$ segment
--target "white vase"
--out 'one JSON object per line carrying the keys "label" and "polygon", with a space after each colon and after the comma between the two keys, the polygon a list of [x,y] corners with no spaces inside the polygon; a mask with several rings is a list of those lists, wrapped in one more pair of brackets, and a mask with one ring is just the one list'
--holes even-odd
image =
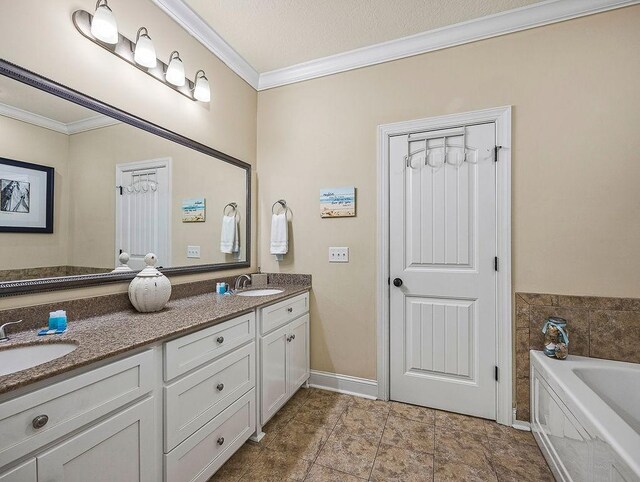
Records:
{"label": "white vase", "polygon": [[156,254],[150,253],[145,256],[144,260],[147,266],[134,278],[130,284],[128,292],[130,300],[135,309],[140,312],[156,312],[162,310],[170,298],[171,292],[171,284],[168,278],[161,273],[154,267],[157,261]]}

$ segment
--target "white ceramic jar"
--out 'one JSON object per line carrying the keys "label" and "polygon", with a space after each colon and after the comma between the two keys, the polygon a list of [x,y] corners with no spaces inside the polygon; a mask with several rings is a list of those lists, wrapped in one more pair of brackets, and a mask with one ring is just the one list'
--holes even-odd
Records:
{"label": "white ceramic jar", "polygon": [[171,292],[171,284],[168,278],[161,273],[154,267],[157,261],[156,254],[150,253],[146,255],[144,260],[147,266],[134,278],[130,284],[128,292],[130,300],[135,309],[140,312],[156,312],[162,310],[170,298]]}

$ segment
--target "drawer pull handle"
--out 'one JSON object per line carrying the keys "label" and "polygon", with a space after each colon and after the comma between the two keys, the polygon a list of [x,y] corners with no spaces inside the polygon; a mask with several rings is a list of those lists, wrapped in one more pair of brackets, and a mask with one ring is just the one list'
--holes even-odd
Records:
{"label": "drawer pull handle", "polygon": [[217,444],[221,446],[223,445],[225,441],[224,437],[219,437],[217,440]]}
{"label": "drawer pull handle", "polygon": [[290,308],[287,308],[287,312],[291,313],[293,312],[293,308],[292,307],[288,307]]}
{"label": "drawer pull handle", "polygon": [[218,391],[222,391],[224,389],[224,385],[223,383],[219,383],[216,388],[217,388]]}
{"label": "drawer pull handle", "polygon": [[46,415],[40,415],[36,417],[32,420],[32,425],[34,429],[39,429],[43,427],[48,423],[49,417]]}
{"label": "drawer pull handle", "polygon": [[216,341],[217,341],[218,344],[222,344],[224,342],[224,338],[223,336],[219,336]]}

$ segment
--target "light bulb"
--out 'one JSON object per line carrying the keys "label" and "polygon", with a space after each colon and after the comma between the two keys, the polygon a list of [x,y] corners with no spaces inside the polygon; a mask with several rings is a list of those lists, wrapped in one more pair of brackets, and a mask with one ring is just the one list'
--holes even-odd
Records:
{"label": "light bulb", "polygon": [[210,102],[211,97],[209,81],[205,75],[204,71],[201,70],[196,73],[194,93],[194,98],[199,101],[204,102]]}
{"label": "light bulb", "polygon": [[136,44],[134,54],[134,59],[137,64],[150,69],[155,68],[157,64],[157,58],[155,48],[146,28],[142,26],[138,31],[136,39]]}
{"label": "light bulb", "polygon": [[178,52],[175,51],[171,53],[170,58],[165,77],[166,77],[167,82],[175,86],[182,87],[185,83],[185,75],[184,66]]}
{"label": "light bulb", "polygon": [[115,45],[118,43],[118,30],[116,20],[111,9],[108,5],[107,0],[98,0],[96,4],[96,9],[91,24],[91,32],[94,37],[105,43]]}

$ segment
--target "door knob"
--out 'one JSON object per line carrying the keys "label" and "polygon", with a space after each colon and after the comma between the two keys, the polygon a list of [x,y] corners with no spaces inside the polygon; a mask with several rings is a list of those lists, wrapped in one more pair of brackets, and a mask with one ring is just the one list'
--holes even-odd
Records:
{"label": "door knob", "polygon": [[403,285],[403,280],[399,278],[395,278],[393,281],[394,286],[399,287]]}

